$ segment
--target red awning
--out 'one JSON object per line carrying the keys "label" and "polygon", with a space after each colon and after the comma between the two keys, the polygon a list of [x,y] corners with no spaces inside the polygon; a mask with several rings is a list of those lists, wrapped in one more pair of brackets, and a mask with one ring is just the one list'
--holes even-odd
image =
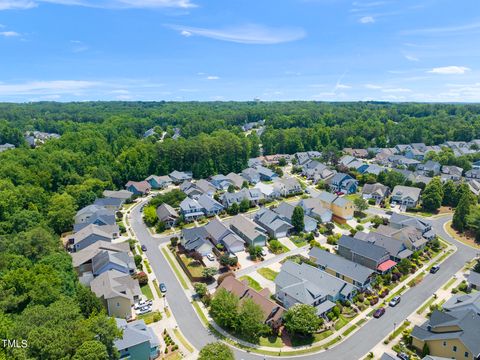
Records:
{"label": "red awning", "polygon": [[388,260],[380,264],[377,268],[378,271],[384,272],[390,269],[396,265],[397,263],[395,261],[391,260]]}

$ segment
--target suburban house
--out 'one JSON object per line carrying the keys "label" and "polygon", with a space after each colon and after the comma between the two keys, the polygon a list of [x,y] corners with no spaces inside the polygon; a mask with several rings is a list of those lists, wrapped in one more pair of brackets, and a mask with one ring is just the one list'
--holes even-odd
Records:
{"label": "suburban house", "polygon": [[476,170],[479,169],[480,169],[480,160],[478,160],[472,163],[472,169]]}
{"label": "suburban house", "polygon": [[106,250],[102,250],[95,255],[92,259],[91,263],[92,267],[92,272],[94,276],[98,276],[106,271],[115,270],[125,274],[133,275],[136,270],[136,266],[133,257],[126,252],[113,252]]}
{"label": "suburban house", "polygon": [[286,237],[288,233],[293,227],[291,224],[284,220],[282,216],[271,210],[267,208],[263,208],[255,214],[254,221],[267,231],[267,232],[271,238],[277,238]]}
{"label": "suburban house", "polygon": [[338,254],[344,258],[382,273],[387,271],[397,264],[394,261],[390,260],[390,255],[386,249],[380,246],[359,239],[344,235],[342,235],[338,242]]}
{"label": "suburban house", "polygon": [[105,197],[116,198],[126,200],[124,201],[131,199],[131,198],[133,195],[133,193],[132,193],[127,190],[117,190],[119,191],[111,190],[104,190],[102,194]]}
{"label": "suburban house", "polygon": [[432,227],[431,223],[425,220],[415,217],[408,216],[403,214],[393,213],[390,218],[390,226],[397,229],[401,229],[407,227],[413,227],[420,231],[425,238],[430,239],[435,236],[434,232],[432,231]]}
{"label": "suburban house", "polygon": [[226,176],[233,184],[236,188],[241,188],[245,179],[241,176],[235,173],[232,172],[226,175]]}
{"label": "suburban house", "polygon": [[[474,271],[470,271],[469,276],[468,274],[467,280],[468,284],[471,289],[480,290],[480,273]],[[479,302],[479,311],[480,309],[480,300]]]}
{"label": "suburban house", "polygon": [[320,181],[324,181],[328,179],[334,175],[336,171],[333,171],[327,166],[315,160],[312,160],[303,165],[302,171],[302,175],[308,179],[314,181],[312,182],[317,183]]}
{"label": "suburban house", "polygon": [[190,172],[185,172],[174,170],[169,175],[169,176],[174,184],[180,184],[185,181],[189,181],[192,180],[192,173]]}
{"label": "suburban house", "polygon": [[368,151],[365,149],[358,149],[348,148],[344,148],[343,151],[344,152],[354,157],[361,158],[367,158],[368,156]]}
{"label": "suburban house", "polygon": [[193,199],[198,199],[199,196],[203,194],[203,191],[199,188],[191,181],[185,180],[187,181],[185,181],[179,185],[179,189],[183,192],[189,197]]}
{"label": "suburban house", "polygon": [[355,238],[365,241],[371,244],[374,244],[383,248],[390,254],[390,259],[396,262],[398,262],[404,258],[408,258],[412,255],[412,251],[407,248],[403,241],[395,239],[389,236],[379,232],[371,232],[367,233],[363,232],[358,232],[355,234]]}
{"label": "suburban house", "polygon": [[306,152],[297,152],[295,155],[296,160],[299,165],[302,165],[309,161],[313,159],[319,158],[323,155],[320,152],[316,151],[310,151]]}
{"label": "suburban house", "polygon": [[196,181],[194,185],[197,189],[199,189],[202,193],[207,195],[211,197],[213,197],[217,190],[215,186],[206,180],[205,179],[201,179],[197,181]]}
{"label": "suburban house", "polygon": [[340,222],[344,222],[353,218],[354,212],[354,207],[352,202],[342,197],[323,191],[314,199],[318,199],[323,207],[330,210],[336,220]]}
{"label": "suburban house", "polygon": [[230,223],[230,227],[239,237],[243,239],[248,246],[252,245],[255,246],[266,246],[267,235],[265,230],[260,226],[248,218],[243,215],[239,214],[232,218]]}
{"label": "suburban house", "polygon": [[260,177],[260,180],[263,181],[272,181],[277,178],[278,178],[278,176],[275,172],[270,169],[263,166],[256,166],[256,169]]}
{"label": "suburban house", "polygon": [[331,191],[337,193],[341,192],[347,194],[351,194],[356,192],[358,185],[358,181],[349,175],[344,173],[336,173],[333,177],[329,178],[326,182],[329,186]]}
{"label": "suburban house", "polygon": [[7,151],[5,150],[10,150],[15,148],[15,145],[9,143],[5,143],[0,145],[0,152]]}
{"label": "suburban house", "polygon": [[270,299],[270,293],[267,287],[258,292],[248,286],[248,282],[246,280],[242,281],[238,280],[232,275],[225,278],[218,287],[216,290],[223,289],[237,296],[240,300],[240,302],[250,299],[259,306],[263,314],[263,322],[275,330],[279,329],[282,324],[282,319],[285,309]]}
{"label": "suburban house", "polygon": [[204,193],[199,197],[198,197],[197,201],[202,208],[206,216],[210,217],[215,215],[221,212],[224,208],[222,204],[221,204],[211,197]]}
{"label": "suburban house", "polygon": [[[332,211],[328,208],[324,206],[321,201],[317,198],[307,198],[300,201],[298,205],[304,209],[304,214],[308,215],[309,217],[313,218],[322,223],[330,222],[332,219]],[[293,215],[293,209],[292,212]]]}
{"label": "suburban house", "polygon": [[349,283],[361,290],[366,289],[370,284],[375,274],[375,271],[369,268],[346,259],[338,255],[329,252],[317,247],[312,247],[308,255],[311,261],[315,262],[320,269]]}
{"label": "suburban house", "polygon": [[383,167],[376,164],[367,164],[367,166],[360,169],[360,173],[365,174],[373,174],[377,176],[382,172],[386,172],[387,170],[387,169]]}
{"label": "suburban house", "polygon": [[72,247],[73,251],[78,251],[87,247],[91,245],[96,242],[101,241],[111,242],[113,238],[113,234],[108,232],[104,231],[104,227],[92,224],[86,226],[82,229],[74,234],[69,238],[69,243]]}
{"label": "suburban house", "polygon": [[239,205],[241,201],[245,199],[249,201],[251,205],[259,205],[260,201],[264,199],[264,194],[257,188],[248,189],[250,188],[244,188],[239,191],[234,193],[225,192],[221,197],[222,204],[227,208],[231,206],[235,203]]}
{"label": "suburban house", "polygon": [[186,228],[182,229],[180,240],[180,243],[184,249],[188,252],[197,252],[204,256],[212,252],[212,245],[207,239],[208,233],[203,225],[202,227]]}
{"label": "suburban house", "polygon": [[395,240],[402,242],[407,248],[413,252],[424,248],[429,241],[424,237],[420,231],[413,227],[405,227],[401,229],[397,229],[389,226],[381,225],[376,229],[376,233],[381,234]]}
{"label": "suburban house", "polygon": [[362,196],[364,200],[374,199],[377,204],[381,202],[384,199],[389,196],[390,192],[390,191],[389,187],[384,185],[380,183],[376,183],[372,184],[365,184],[363,187],[362,192]]}
{"label": "suburban house", "polygon": [[197,200],[187,197],[180,203],[180,211],[186,222],[187,221],[193,221],[205,215],[203,207],[199,204]]}
{"label": "suburban house", "polygon": [[411,333],[412,339],[412,346],[421,351],[427,346],[428,346],[430,356],[438,356],[457,359],[477,360],[480,356],[480,316],[474,310],[444,312],[434,309],[429,320],[420,326],[415,325]]}
{"label": "suburban house", "polygon": [[149,193],[151,189],[151,188],[150,184],[146,181],[138,181],[140,182],[134,181],[130,181],[125,185],[127,190],[131,192],[135,195],[144,195]]}
{"label": "suburban house", "polygon": [[149,128],[151,129],[146,130],[144,133],[143,137],[145,138],[155,135],[156,133],[154,128]]}
{"label": "suburban house", "polygon": [[275,296],[286,309],[288,309],[296,304],[308,304],[315,307],[319,316],[323,316],[331,310],[335,306],[335,302],[339,300],[349,300],[356,294],[356,289],[353,285],[333,276],[326,272],[305,263],[298,264],[289,260],[282,265],[281,270],[275,279],[276,291]]}
{"label": "suburban house", "polygon": [[424,163],[418,164],[416,170],[419,171],[423,172],[424,175],[431,177],[435,176],[440,174],[441,164],[435,161],[429,160],[428,161]]}
{"label": "suburban house", "polygon": [[106,216],[113,216],[113,218],[115,218],[115,214],[113,210],[109,210],[99,205],[95,205],[91,204],[77,211],[76,216],[75,214],[74,220],[75,224],[85,223],[89,223],[90,219],[93,217],[101,215]]}
{"label": "suburban house", "polygon": [[465,178],[470,179],[480,179],[480,168],[476,168],[466,171],[465,176]]}
{"label": "suburban house", "polygon": [[421,189],[420,188],[398,185],[394,187],[392,192],[391,201],[404,206],[408,208],[416,207],[419,202]]}
{"label": "suburban house", "polygon": [[121,330],[122,334],[121,338],[114,340],[114,346],[119,351],[120,359],[150,360],[157,359],[160,353],[160,340],[155,333],[153,328],[146,326],[144,320],[137,320],[127,323],[125,319],[116,318],[115,320],[118,328]]}
{"label": "suburban house", "polygon": [[[284,220],[291,224],[292,217],[295,206],[291,204],[286,202],[282,202],[277,207],[272,210],[280,215]],[[318,221],[312,217],[308,215],[304,214],[304,227],[303,231],[307,232],[311,232],[317,230]]]}
{"label": "suburban house", "polygon": [[234,185],[233,181],[226,176],[221,174],[218,174],[211,177],[210,182],[216,189],[221,190],[227,190],[230,185]]}
{"label": "suburban house", "polygon": [[156,212],[157,216],[160,221],[164,223],[167,228],[171,228],[178,221],[179,215],[175,209],[171,206],[168,204],[164,203],[157,207]]}
{"label": "suburban house", "polygon": [[121,208],[124,202],[124,200],[123,199],[107,197],[103,197],[105,198],[96,198],[93,204],[104,208],[108,210],[117,211]]}
{"label": "suburban house", "polygon": [[279,192],[281,196],[286,197],[294,195],[303,193],[302,187],[297,179],[293,177],[288,177],[290,178],[279,178],[274,180],[273,186],[275,190]]}
{"label": "suburban house", "polygon": [[474,179],[467,179],[466,182],[471,192],[475,195],[480,195],[480,180],[478,181]]}
{"label": "suburban house", "polygon": [[274,188],[275,187],[271,184],[264,183],[262,182],[258,182],[254,187],[254,189],[258,189],[263,195],[265,199],[265,200],[270,201],[280,197],[281,195],[278,189]]}
{"label": "suburban house", "polygon": [[451,180],[455,182],[460,181],[462,178],[463,168],[462,168],[455,166],[444,165],[441,169],[441,177],[442,181],[446,181]]}
{"label": "suburban house", "polygon": [[132,310],[131,306],[142,296],[138,281],[127,274],[122,273],[116,270],[111,270],[103,273],[91,281],[90,286],[93,293],[103,302],[107,309],[109,315],[111,316],[129,319],[132,315]]}
{"label": "suburban house", "polygon": [[260,175],[258,171],[256,169],[252,168],[247,168],[242,171],[241,175],[244,179],[245,180],[254,185],[260,181]]}
{"label": "suburban house", "polygon": [[213,218],[206,226],[205,224],[205,229],[208,234],[207,237],[214,245],[221,244],[231,253],[234,254],[243,251],[245,248],[245,242],[229,228],[224,225],[218,218]]}
{"label": "suburban house", "polygon": [[150,185],[152,189],[162,189],[167,187],[172,184],[172,179],[167,175],[163,176],[151,175],[145,179]]}
{"label": "suburban house", "polygon": [[358,159],[350,155],[345,155],[341,157],[338,162],[338,165],[345,168],[346,169],[350,168],[350,164],[355,161],[358,161]]}
{"label": "suburban house", "polygon": [[[472,310],[478,315],[480,315],[480,292],[473,292],[468,294],[460,294],[454,295],[449,299],[442,305],[443,310],[447,312],[458,311],[467,311]],[[479,274],[472,271],[470,274],[474,273],[475,274]]]}

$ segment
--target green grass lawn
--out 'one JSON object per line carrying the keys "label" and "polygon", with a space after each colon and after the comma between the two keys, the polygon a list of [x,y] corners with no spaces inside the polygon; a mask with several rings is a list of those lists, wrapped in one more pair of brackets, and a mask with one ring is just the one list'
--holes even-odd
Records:
{"label": "green grass lawn", "polygon": [[297,247],[301,247],[307,245],[307,241],[303,238],[305,237],[297,236],[294,236],[290,237],[290,239]]}
{"label": "green grass lawn", "polygon": [[258,273],[268,280],[273,281],[279,273],[269,268],[262,268],[256,271],[258,272]]}
{"label": "green grass lawn", "polygon": [[434,299],[436,298],[432,297],[427,301],[416,311],[418,315],[419,314],[421,314],[436,300]]}
{"label": "green grass lawn", "polygon": [[351,326],[342,333],[342,336],[346,336],[356,329],[358,326],[354,324],[354,325]]}
{"label": "green grass lawn", "polygon": [[171,257],[168,252],[164,247],[162,250],[162,252],[172,268],[177,276],[181,284],[184,289],[188,289],[188,286],[182,275],[177,266]]}
{"label": "green grass lawn", "polygon": [[146,285],[141,286],[141,290],[143,295],[148,299],[153,299],[153,294],[150,286],[148,285],[150,284],[146,284]]}
{"label": "green grass lawn", "polygon": [[280,336],[271,336],[269,337],[260,337],[259,341],[259,345],[261,346],[276,347],[280,348],[284,346],[284,344]]}
{"label": "green grass lawn", "polygon": [[178,329],[174,329],[173,331],[175,335],[177,338],[189,352],[193,352],[194,350],[192,346],[190,344],[179,331]]}
{"label": "green grass lawn", "polygon": [[162,318],[162,316],[160,312],[156,311],[154,312],[152,312],[141,315],[138,315],[137,319],[143,319],[147,325],[161,320]]}
{"label": "green grass lawn", "polygon": [[186,265],[192,276],[197,277],[203,277],[202,273],[204,268],[205,268],[201,263],[191,258],[189,258],[185,255],[181,253],[180,257],[184,264]]}
{"label": "green grass lawn", "polygon": [[248,276],[243,276],[239,278],[241,279],[239,280],[247,280],[250,287],[255,290],[260,291],[262,290],[262,288],[258,282],[252,278]]}
{"label": "green grass lawn", "polygon": [[340,315],[337,321],[336,321],[334,326],[335,330],[338,330],[345,326],[351,319],[348,319],[342,315]]}
{"label": "green grass lawn", "polygon": [[302,346],[309,345],[313,343],[318,342],[328,337],[333,334],[333,330],[326,330],[326,331],[313,335],[315,336],[309,337],[293,337],[291,338],[292,346],[296,347],[297,346]]}

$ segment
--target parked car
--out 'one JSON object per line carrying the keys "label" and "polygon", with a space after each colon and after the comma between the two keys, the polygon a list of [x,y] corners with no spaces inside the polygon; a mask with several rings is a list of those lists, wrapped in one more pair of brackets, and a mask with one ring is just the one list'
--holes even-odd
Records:
{"label": "parked car", "polygon": [[440,268],[440,266],[439,265],[435,265],[430,269],[430,273],[433,274],[435,274]]}
{"label": "parked car", "polygon": [[166,285],[164,283],[160,283],[159,286],[159,288],[162,293],[166,293],[167,291]]}
{"label": "parked car", "polygon": [[385,314],[385,308],[382,307],[378,309],[374,312],[373,317],[378,319],[379,318]]}
{"label": "parked car", "polygon": [[145,245],[141,245],[142,252],[143,250],[144,252],[147,251],[147,247]]}
{"label": "parked car", "polygon": [[151,306],[153,303],[153,301],[151,300],[145,300],[141,299],[136,303],[134,305],[134,309],[137,310],[143,307],[147,306]]}
{"label": "parked car", "polygon": [[396,296],[389,302],[389,306],[394,307],[399,304],[401,300],[400,296]]}
{"label": "parked car", "polygon": [[137,315],[141,315],[152,311],[152,307],[150,305],[146,305],[148,306],[145,306],[141,308],[136,310],[135,312]]}
{"label": "parked car", "polygon": [[210,261],[214,261],[215,259],[214,255],[211,253],[210,253],[206,255],[207,259]]}
{"label": "parked car", "polygon": [[262,249],[260,253],[262,257],[265,257],[267,254],[265,250],[266,249]]}
{"label": "parked car", "polygon": [[402,352],[402,353],[397,354],[397,357],[403,360],[410,360],[410,356],[407,354]]}

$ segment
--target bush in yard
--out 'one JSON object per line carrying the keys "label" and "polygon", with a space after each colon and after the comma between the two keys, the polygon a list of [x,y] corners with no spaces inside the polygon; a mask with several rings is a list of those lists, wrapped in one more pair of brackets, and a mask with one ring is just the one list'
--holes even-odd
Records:
{"label": "bush in yard", "polygon": [[356,228],[357,231],[362,231],[364,230],[364,226],[360,224],[357,224],[355,228]]}
{"label": "bush in yard", "polygon": [[200,351],[199,355],[198,360],[235,360],[234,355],[232,351],[228,346],[221,342],[216,342],[208,344]]}
{"label": "bush in yard", "polygon": [[233,257],[229,257],[229,265],[232,266],[232,267],[237,265],[238,263],[238,258],[235,256],[231,256]]}
{"label": "bush in yard", "polygon": [[281,252],[282,248],[282,244],[277,240],[272,240],[269,242],[269,246],[272,252],[276,254],[280,252]]}
{"label": "bush in yard", "polygon": [[148,284],[148,277],[146,273],[142,271],[136,274],[136,277],[141,287],[142,286]]}
{"label": "bush in yard", "polygon": [[315,307],[305,304],[297,304],[292,307],[285,313],[284,318],[284,323],[287,330],[290,334],[297,334],[305,336],[311,335],[320,329],[323,323],[322,319],[317,316]]}
{"label": "bush in yard", "polygon": [[341,313],[341,309],[339,305],[337,305],[333,307],[332,312],[334,313],[335,317],[338,317]]}
{"label": "bush in yard", "polygon": [[177,245],[179,240],[178,237],[172,237],[170,240],[171,245],[174,249]]}
{"label": "bush in yard", "polygon": [[155,229],[157,233],[161,233],[165,231],[166,230],[166,226],[165,222],[161,221],[158,221],[156,225]]}
{"label": "bush in yard", "polygon": [[227,254],[222,254],[220,257],[219,261],[221,265],[226,266],[230,265],[229,264],[229,255]]}
{"label": "bush in yard", "polygon": [[134,256],[134,261],[137,269],[141,270],[143,269],[143,265],[142,263],[143,259],[142,256],[137,254],[137,255]]}
{"label": "bush in yard", "polygon": [[217,269],[212,267],[206,267],[208,268],[204,268],[202,272],[202,276],[207,280],[211,280],[217,273]]}
{"label": "bush in yard", "polygon": [[197,294],[201,297],[203,297],[208,292],[207,285],[203,283],[195,283],[194,286],[194,288]]}
{"label": "bush in yard", "polygon": [[250,245],[248,248],[248,252],[252,260],[255,260],[261,256],[262,248],[261,246],[256,246]]}

